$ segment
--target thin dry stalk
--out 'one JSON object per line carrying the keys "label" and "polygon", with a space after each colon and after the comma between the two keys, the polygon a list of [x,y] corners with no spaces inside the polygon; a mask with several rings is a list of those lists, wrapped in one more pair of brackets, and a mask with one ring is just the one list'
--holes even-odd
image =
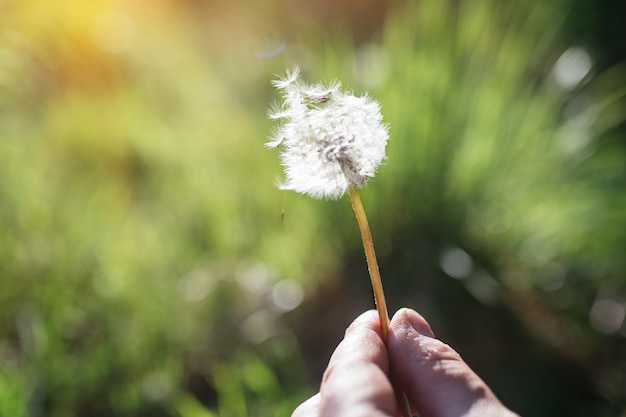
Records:
{"label": "thin dry stalk", "polygon": [[[350,185],[348,189],[350,194],[353,211],[354,211],[361,234],[374,295],[375,303],[379,318],[383,340],[387,345],[390,321],[383,288],[371,234],[365,211],[358,191],[354,185]],[[404,417],[411,417],[412,413],[405,393],[394,384],[400,407]]]}

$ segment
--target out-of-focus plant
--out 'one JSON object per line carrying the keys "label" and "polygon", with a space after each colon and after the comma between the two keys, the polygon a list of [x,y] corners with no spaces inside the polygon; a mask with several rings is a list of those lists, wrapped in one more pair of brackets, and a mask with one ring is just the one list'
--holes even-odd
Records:
{"label": "out-of-focus plant", "polygon": [[[310,223],[294,228],[301,233],[290,238],[268,225],[276,223],[280,205],[258,185],[273,189],[272,158],[262,158],[264,119],[249,117],[244,104],[229,89],[186,18],[163,1],[145,10],[137,4],[111,10],[103,4],[78,5],[60,2],[52,9],[26,1],[0,5],[0,167],[0,415],[202,415],[202,408],[228,416],[244,407],[248,415],[274,415],[294,406],[305,382],[292,334],[280,325],[282,313],[299,305],[307,267],[296,241],[315,229]],[[272,259],[274,269],[262,263],[262,259]]]}

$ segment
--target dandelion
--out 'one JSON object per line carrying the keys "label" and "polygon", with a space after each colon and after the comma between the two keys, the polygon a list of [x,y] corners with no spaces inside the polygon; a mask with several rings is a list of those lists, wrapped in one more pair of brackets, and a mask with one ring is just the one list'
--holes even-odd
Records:
{"label": "dandelion", "polygon": [[315,198],[337,199],[343,196],[351,186],[362,187],[370,177],[374,176],[377,168],[385,158],[385,150],[388,137],[387,126],[383,124],[379,104],[368,96],[358,97],[340,90],[340,84],[336,82],[328,86],[317,85],[307,85],[299,80],[299,71],[297,66],[284,77],[272,83],[276,88],[283,91],[284,103],[271,106],[269,118],[282,122],[272,135],[272,139],[265,145],[269,148],[282,147],[281,159],[285,169],[286,181],[280,184],[280,188],[307,194]]}
{"label": "dandelion", "polygon": [[[368,96],[356,97],[350,92],[341,91],[339,81],[326,86],[320,84],[308,85],[299,79],[299,69],[295,67],[285,75],[271,83],[282,92],[283,102],[274,104],[270,107],[269,118],[280,122],[265,147],[272,148],[281,147],[281,160],[285,170],[286,181],[279,183],[279,188],[303,193],[315,198],[338,199],[348,192],[351,198],[352,205],[360,230],[371,280],[383,338],[386,343],[389,327],[389,317],[372,238],[365,212],[358,191],[375,173],[385,157],[385,149],[389,137],[387,126],[383,123],[379,104]],[[411,416],[410,409],[404,393],[398,390],[401,409],[405,416]]]}

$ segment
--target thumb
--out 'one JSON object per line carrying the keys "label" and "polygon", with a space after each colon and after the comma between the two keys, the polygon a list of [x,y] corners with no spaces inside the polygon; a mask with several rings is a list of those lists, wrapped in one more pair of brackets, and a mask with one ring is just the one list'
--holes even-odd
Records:
{"label": "thumb", "polygon": [[516,416],[504,407],[489,388],[469,367],[454,349],[435,338],[427,322],[415,310],[401,309],[394,316],[391,323],[388,345],[392,368],[400,385],[405,391],[410,401],[416,408],[421,417],[484,416]]}

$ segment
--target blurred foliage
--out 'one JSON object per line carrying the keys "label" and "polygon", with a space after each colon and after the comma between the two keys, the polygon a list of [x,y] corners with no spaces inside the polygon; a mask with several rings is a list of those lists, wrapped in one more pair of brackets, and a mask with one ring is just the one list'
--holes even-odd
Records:
{"label": "blurred foliage", "polygon": [[439,336],[457,348],[508,405],[524,415],[621,416],[626,403],[626,363],[624,313],[626,305],[626,172],[624,63],[595,71],[593,46],[566,44],[583,2],[440,1],[320,4],[317,8],[303,2],[88,2],[60,0],[44,4],[6,0],[0,3],[0,405],[0,416],[150,415],[181,416],[286,415],[316,389],[325,361],[353,316],[372,305],[357,229],[347,202],[326,202],[277,191],[273,185],[280,172],[276,155],[262,147],[271,125],[264,115],[274,95],[268,80],[297,62],[311,81],[340,79],[345,86],[370,93],[381,102],[391,133],[387,163],[363,192],[392,308],[408,304],[425,314]]}

